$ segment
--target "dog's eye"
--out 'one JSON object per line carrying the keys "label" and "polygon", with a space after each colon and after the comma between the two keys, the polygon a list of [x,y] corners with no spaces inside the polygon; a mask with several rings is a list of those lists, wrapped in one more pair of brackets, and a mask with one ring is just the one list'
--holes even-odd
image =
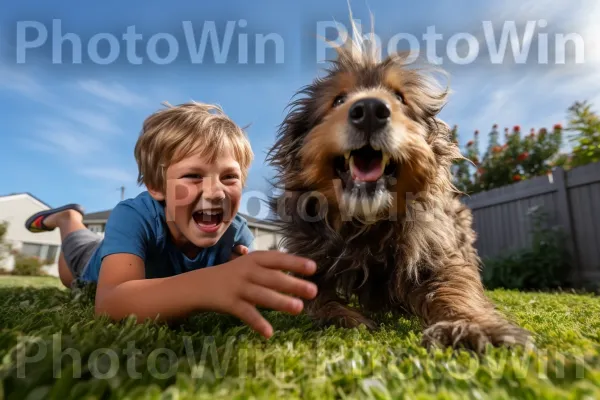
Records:
{"label": "dog's eye", "polygon": [[337,96],[336,97],[333,102],[333,107],[336,107],[344,103],[346,98],[346,95],[342,94]]}
{"label": "dog's eye", "polygon": [[395,91],[395,95],[399,101],[400,101],[404,104],[406,104],[405,98],[403,94],[399,91]]}

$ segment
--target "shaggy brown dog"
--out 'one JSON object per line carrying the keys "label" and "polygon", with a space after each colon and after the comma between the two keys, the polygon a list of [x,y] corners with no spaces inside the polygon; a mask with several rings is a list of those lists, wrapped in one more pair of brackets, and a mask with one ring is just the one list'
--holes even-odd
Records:
{"label": "shaggy brown dog", "polygon": [[[423,339],[425,345],[463,346],[481,353],[489,342],[494,345],[526,342],[529,334],[500,315],[485,295],[478,268],[479,259],[473,245],[475,234],[471,227],[471,213],[458,199],[457,192],[452,184],[450,167],[454,159],[462,157],[458,147],[451,140],[449,127],[437,117],[448,96],[447,90],[438,88],[430,77],[421,71],[408,68],[403,55],[393,55],[382,61],[363,44],[353,43],[351,48],[339,48],[337,58],[325,77],[316,80],[298,93],[304,95],[291,103],[292,108],[279,129],[277,141],[267,157],[278,172],[278,186],[285,191],[281,196],[271,199],[271,206],[277,211],[284,236],[283,245],[291,253],[308,257],[316,261],[319,271],[309,279],[318,284],[319,296],[305,305],[307,313],[320,322],[346,327],[355,327],[362,324],[374,329],[377,313],[393,311],[409,312],[420,317],[425,327]],[[359,308],[350,307],[355,299]]]}

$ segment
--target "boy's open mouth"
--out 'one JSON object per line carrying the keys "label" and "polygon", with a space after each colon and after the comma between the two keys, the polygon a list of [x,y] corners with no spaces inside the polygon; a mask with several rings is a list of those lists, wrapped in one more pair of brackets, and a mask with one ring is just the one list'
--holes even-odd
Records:
{"label": "boy's open mouth", "polygon": [[213,232],[217,230],[223,220],[223,210],[219,209],[213,210],[200,210],[193,213],[193,218],[197,225],[200,229],[206,232]]}

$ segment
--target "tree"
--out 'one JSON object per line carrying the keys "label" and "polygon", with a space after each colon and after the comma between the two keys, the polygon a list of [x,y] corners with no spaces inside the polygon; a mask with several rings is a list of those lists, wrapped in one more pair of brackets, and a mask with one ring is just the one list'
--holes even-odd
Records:
{"label": "tree", "polygon": [[569,109],[570,118],[567,130],[577,132],[576,136],[571,140],[577,142],[573,148],[572,153],[572,157],[569,163],[569,167],[576,167],[600,161],[600,118],[596,113],[592,111],[591,106],[587,101],[582,102],[575,102]]}
{"label": "tree", "polygon": [[6,222],[0,222],[0,262],[2,262],[6,256],[10,251],[11,247],[10,247],[9,243],[7,243],[6,235],[8,230],[8,223]]}

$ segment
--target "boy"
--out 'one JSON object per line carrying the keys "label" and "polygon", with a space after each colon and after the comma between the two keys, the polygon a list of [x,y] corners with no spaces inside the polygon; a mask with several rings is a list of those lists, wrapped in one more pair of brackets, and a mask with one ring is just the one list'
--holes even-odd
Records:
{"label": "boy", "polygon": [[138,183],[146,186],[147,190],[134,198],[120,202],[111,212],[103,239],[85,228],[82,222],[84,211],[80,205],[73,204],[37,213],[27,220],[26,227],[33,232],[59,229],[62,241],[59,269],[60,279],[67,288],[79,281],[97,283],[95,308],[96,314],[107,314],[115,320],[134,314],[139,322],[147,318],[170,319],[185,316],[193,312],[207,310],[235,315],[266,338],[272,336],[272,327],[259,313],[256,306],[297,314],[302,311],[303,302],[294,296],[310,299],[316,295],[316,285],[287,274],[282,270],[307,275],[314,274],[316,267],[313,261],[280,252],[249,252],[253,238],[245,220],[237,214],[242,190],[253,155],[245,133],[217,106],[192,102],[156,112],[146,119],[135,147],[135,156],[139,170]]}

